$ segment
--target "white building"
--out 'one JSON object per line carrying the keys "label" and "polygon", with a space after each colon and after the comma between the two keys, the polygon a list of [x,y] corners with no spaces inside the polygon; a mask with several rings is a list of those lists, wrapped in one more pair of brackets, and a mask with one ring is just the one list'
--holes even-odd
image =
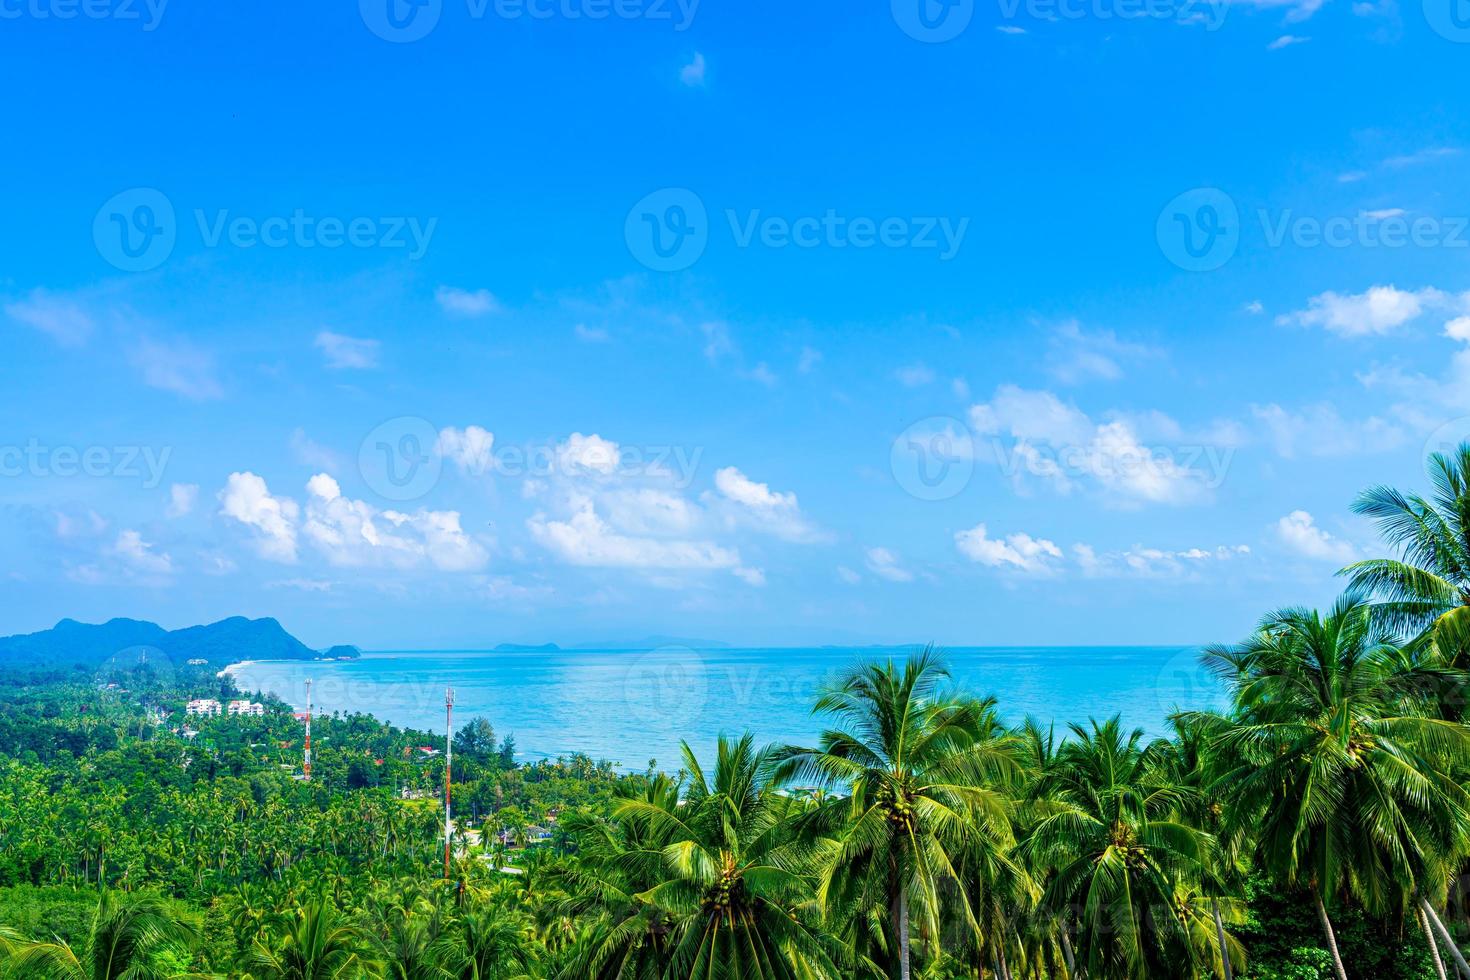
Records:
{"label": "white building", "polygon": [[227,710],[229,715],[263,716],[265,708],[263,704],[244,700],[234,700],[229,702]]}
{"label": "white building", "polygon": [[222,712],[222,704],[216,699],[210,699],[202,698],[189,701],[186,707],[186,713],[190,715],[211,716],[219,716]]}

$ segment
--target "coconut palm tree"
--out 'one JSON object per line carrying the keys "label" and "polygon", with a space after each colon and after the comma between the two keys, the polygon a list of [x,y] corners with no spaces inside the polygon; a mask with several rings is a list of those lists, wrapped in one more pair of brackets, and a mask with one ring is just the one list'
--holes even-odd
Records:
{"label": "coconut palm tree", "polygon": [[1234,713],[1215,737],[1225,762],[1214,792],[1229,802],[1226,825],[1249,825],[1259,860],[1283,885],[1302,888],[1312,897],[1338,980],[1347,978],[1327,907],[1347,895],[1378,914],[1405,909],[1417,894],[1441,891],[1444,856],[1460,852],[1470,827],[1470,798],[1451,775],[1451,764],[1470,752],[1470,729],[1425,713],[1424,680],[1443,671],[1425,658],[1422,645],[1397,646],[1362,594],[1349,591],[1326,616],[1309,609],[1285,609],[1267,616],[1253,636],[1239,646],[1210,648],[1202,660],[1233,689]]}
{"label": "coconut palm tree", "polygon": [[1470,441],[1451,453],[1432,453],[1427,464],[1435,491],[1429,499],[1382,485],[1365,490],[1354,503],[1354,511],[1373,520],[1384,539],[1399,552],[1399,557],[1363,560],[1345,567],[1340,574],[1350,576],[1350,591],[1374,594],[1380,601],[1379,608],[1394,627],[1415,632],[1430,627],[1443,634],[1446,659],[1464,669],[1470,660],[1470,554]]}
{"label": "coconut palm tree", "polygon": [[498,909],[486,909],[467,913],[442,935],[436,945],[436,952],[446,980],[505,980],[542,975],[537,973],[538,961],[531,937],[530,923],[517,914]]}
{"label": "coconut palm tree", "polygon": [[1186,975],[1198,965],[1197,949],[1177,911],[1178,892],[1197,882],[1214,857],[1215,838],[1182,819],[1188,790],[1171,780],[1139,728],[1125,732],[1117,716],[1087,728],[1072,724],[1070,737],[1058,750],[1056,763],[1035,788],[1040,815],[1017,850],[1029,867],[1048,878],[1040,906],[1061,922],[1076,921],[1076,966],[1089,977],[1139,978],[1154,975]]}
{"label": "coconut palm tree", "polygon": [[286,922],[284,931],[259,938],[255,941],[252,959],[256,976],[273,980],[344,980],[366,972],[362,937],[356,929],[344,922],[333,904],[325,896],[319,896],[296,908],[294,917]]}
{"label": "coconut palm tree", "polygon": [[[775,756],[774,780],[787,785],[812,785],[846,794],[826,801],[807,821],[813,830],[835,842],[818,891],[826,910],[840,925],[855,961],[883,959],[902,980],[911,978],[911,916],[917,917],[922,940],[932,947],[940,933],[941,885],[960,883],[957,866],[964,852],[1002,852],[1009,829],[1009,802],[1001,786],[1017,772],[1014,742],[997,723],[993,701],[953,697],[944,689],[951,675],[935,651],[924,649],[899,668],[892,662],[855,665],[819,696],[813,711],[834,721],[815,747],[785,747]],[[956,909],[973,931],[980,929],[963,887],[953,890]],[[874,928],[878,913],[887,919],[880,928]]]}
{"label": "coconut palm tree", "polygon": [[709,779],[687,742],[681,747],[690,784],[682,806],[671,809],[635,799],[624,802],[617,810],[618,820],[648,821],[655,837],[670,840],[662,849],[664,879],[641,896],[666,913],[673,924],[666,977],[670,980],[715,976],[736,980],[793,980],[840,975],[817,928],[812,927],[819,914],[810,870],[813,848],[796,832],[795,819],[805,804],[762,785],[762,774],[769,769],[770,751],[756,752],[749,734],[737,740],[719,738],[714,776]]}
{"label": "coconut palm tree", "polygon": [[197,934],[193,926],[175,917],[162,899],[147,897],[120,900],[114,893],[104,892],[100,898],[88,935],[79,949],[61,940],[13,945],[8,976],[19,980],[150,980],[165,974],[154,966],[155,956],[171,949],[185,948],[195,941]]}

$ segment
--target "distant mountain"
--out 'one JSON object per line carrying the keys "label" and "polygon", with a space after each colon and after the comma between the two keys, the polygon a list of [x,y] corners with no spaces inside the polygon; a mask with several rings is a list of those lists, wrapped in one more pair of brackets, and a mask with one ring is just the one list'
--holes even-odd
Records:
{"label": "distant mountain", "polygon": [[508,643],[500,643],[493,648],[493,652],[538,653],[546,653],[559,652],[561,648],[556,643],[548,643],[535,645]]}
{"label": "distant mountain", "polygon": [[[252,619],[233,617],[215,623],[168,631],[154,623],[122,618],[95,625],[64,618],[51,630],[0,638],[0,667],[97,667],[121,652],[147,648],[161,652],[167,660],[180,665],[192,659],[202,659],[210,665],[222,666],[243,660],[308,660],[325,656],[295,639],[273,618]],[[333,647],[333,657],[354,656],[360,652],[354,647]]]}
{"label": "distant mountain", "polygon": [[617,640],[592,643],[579,643],[569,649],[578,650],[605,650],[614,651],[633,650],[637,651],[657,649],[667,647],[685,647],[693,649],[724,649],[730,646],[726,643],[708,640],[661,635],[652,635],[634,640]]}

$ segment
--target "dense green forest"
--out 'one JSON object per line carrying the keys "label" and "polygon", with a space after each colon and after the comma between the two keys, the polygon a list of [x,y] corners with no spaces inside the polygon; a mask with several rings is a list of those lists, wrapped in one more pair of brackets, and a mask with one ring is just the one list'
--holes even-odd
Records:
{"label": "dense green forest", "polygon": [[0,977],[535,978],[657,980],[691,978],[1076,978],[1211,977],[1283,980],[1470,977],[1460,944],[1470,933],[1464,872],[1470,865],[1470,727],[1470,446],[1430,460],[1433,489],[1427,499],[1383,487],[1364,492],[1354,508],[1379,526],[1386,556],[1344,568],[1346,592],[1329,610],[1278,609],[1242,642],[1209,648],[1201,656],[1229,694],[1228,711],[1177,713],[1170,738],[1150,738],[1105,714],[1061,728],[1005,718],[1004,701],[950,684],[942,653],[925,649],[900,662],[860,662],[839,673],[813,706],[824,734],[811,746],[762,745],[751,735],[687,747],[679,771],[631,773],[584,757],[524,763],[484,718],[455,733],[453,863],[444,875],[443,760],[436,737],[354,714],[314,719],[312,780],[299,779],[303,729],[287,705],[268,699],[262,716],[185,716],[190,698],[243,696],[209,667],[158,674],[145,662],[110,663],[96,672],[8,667],[0,683]]}

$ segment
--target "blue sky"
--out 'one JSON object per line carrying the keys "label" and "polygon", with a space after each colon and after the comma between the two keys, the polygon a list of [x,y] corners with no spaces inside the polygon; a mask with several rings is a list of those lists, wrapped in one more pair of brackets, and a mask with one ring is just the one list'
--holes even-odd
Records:
{"label": "blue sky", "polygon": [[982,0],[868,5],[584,0],[390,0],[335,5],[143,3],[137,0],[6,0],[0,37],[10,151],[1,158],[8,230],[0,243],[0,422],[0,626],[5,633],[126,614],[180,626],[233,614],[274,615],[309,642],[418,647],[672,634],[739,642],[1180,643],[1235,639],[1270,606],[1331,599],[1335,568],[1378,547],[1348,505],[1371,482],[1423,485],[1422,451],[1470,433],[1470,154],[1461,83],[1470,38],[1447,3]]}

